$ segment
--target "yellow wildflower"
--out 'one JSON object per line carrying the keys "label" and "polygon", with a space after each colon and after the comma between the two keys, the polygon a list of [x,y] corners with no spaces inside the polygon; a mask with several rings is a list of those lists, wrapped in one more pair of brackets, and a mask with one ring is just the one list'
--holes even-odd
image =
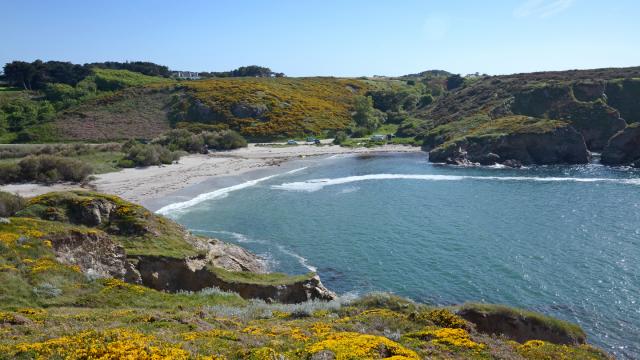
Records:
{"label": "yellow wildflower", "polygon": [[19,238],[20,237],[18,234],[5,232],[0,232],[0,242],[7,246],[11,246],[15,244],[15,243]]}
{"label": "yellow wildflower", "polygon": [[402,360],[419,359],[419,356],[413,351],[405,348],[401,345],[384,337],[350,332],[340,332],[331,334],[324,340],[307,347],[307,351],[313,354],[323,350],[330,350],[335,354],[337,360],[360,359],[374,358],[379,356],[381,348],[385,348],[385,353],[389,354],[388,359]]}
{"label": "yellow wildflower", "polygon": [[418,338],[422,340],[429,340],[434,344],[472,349],[483,349],[486,345],[472,341],[469,334],[465,329],[455,328],[428,328],[418,332],[407,334],[408,337]]}
{"label": "yellow wildflower", "polygon": [[43,342],[23,343],[8,346],[6,350],[7,355],[14,357],[28,355],[40,359],[56,358],[75,359],[139,359],[143,360],[160,359],[189,359],[189,353],[177,345],[161,342],[154,337],[126,329],[114,329],[103,332],[85,331],[72,336],[67,336],[48,340]]}

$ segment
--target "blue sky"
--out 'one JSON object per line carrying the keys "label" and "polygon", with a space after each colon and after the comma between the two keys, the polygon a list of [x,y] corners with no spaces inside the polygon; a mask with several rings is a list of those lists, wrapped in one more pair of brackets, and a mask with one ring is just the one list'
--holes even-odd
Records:
{"label": "blue sky", "polygon": [[638,45],[640,0],[498,0],[492,1],[464,0],[285,0],[151,1],[147,0],[69,1],[6,0],[1,4],[4,33],[0,41],[0,64],[13,60],[63,60],[78,63],[105,61],[145,60],[167,65],[172,69],[202,71],[221,71],[252,64],[264,65],[292,76],[331,75],[339,76],[400,75],[430,69],[441,69],[463,74],[476,72],[494,74],[535,71],[640,65],[640,49]]}

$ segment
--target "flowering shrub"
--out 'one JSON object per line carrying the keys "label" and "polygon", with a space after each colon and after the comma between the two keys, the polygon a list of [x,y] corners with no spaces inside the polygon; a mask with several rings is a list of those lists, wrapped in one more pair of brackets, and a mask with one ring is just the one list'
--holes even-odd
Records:
{"label": "flowering shrub", "polygon": [[130,284],[118,279],[113,278],[103,279],[102,281],[105,287],[102,291],[122,290],[126,290],[131,291],[138,294],[143,294],[147,290],[145,287],[138,285]]}
{"label": "flowering shrub", "polygon": [[330,335],[324,340],[311,345],[306,350],[312,354],[324,350],[329,350],[336,354],[336,360],[359,359],[376,358],[381,356],[381,350],[390,358],[397,360],[410,359],[419,359],[418,355],[413,351],[405,348],[401,345],[384,337],[350,332],[338,332]]}
{"label": "flowering shrub", "polygon": [[0,232],[0,242],[4,244],[6,246],[11,246],[15,245],[15,243],[20,237],[18,234],[6,232]]}
{"label": "flowering shrub", "polygon": [[562,360],[585,359],[595,359],[602,358],[603,356],[602,352],[588,345],[571,346],[554,344],[538,340],[530,340],[516,347],[518,354],[527,359],[547,359]]}
{"label": "flowering shrub", "polygon": [[[240,130],[242,134],[254,137],[292,136],[307,133],[319,134],[326,129],[346,129],[351,121],[350,110],[354,93],[366,87],[365,83],[355,80],[329,79],[298,79],[290,78],[268,79],[249,78],[235,79],[228,78],[202,81],[184,84],[191,97],[182,102],[174,104],[174,120],[183,121],[210,122],[212,118],[232,128]],[[201,116],[202,112],[194,109],[201,109],[204,105],[217,115]]]}
{"label": "flowering shrub", "polygon": [[405,336],[428,341],[434,344],[472,349],[483,349],[486,345],[477,343],[471,340],[469,333],[466,330],[458,328],[426,328],[428,329],[408,334]]}
{"label": "flowering shrub", "polygon": [[7,346],[4,350],[12,357],[27,356],[37,359],[63,358],[71,360],[76,359],[138,359],[142,360],[151,359],[189,359],[189,353],[176,345],[159,341],[154,336],[150,336],[134,331],[126,329],[115,329],[102,332],[85,331],[72,336],[66,336],[35,343],[21,343],[11,346]]}
{"label": "flowering shrub", "polygon": [[467,325],[464,319],[457,315],[446,309],[435,309],[430,311],[413,313],[410,315],[410,319],[422,323],[431,323],[437,326],[441,327],[454,328],[458,328],[465,329]]}
{"label": "flowering shrub", "polygon": [[233,331],[217,329],[212,330],[199,332],[188,332],[181,335],[182,339],[186,341],[193,341],[202,338],[221,338],[231,340],[237,340],[238,338],[237,334]]}

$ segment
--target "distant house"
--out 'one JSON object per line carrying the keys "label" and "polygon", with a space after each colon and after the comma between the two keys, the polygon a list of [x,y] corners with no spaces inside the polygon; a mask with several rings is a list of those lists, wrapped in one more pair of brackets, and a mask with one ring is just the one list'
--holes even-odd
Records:
{"label": "distant house", "polygon": [[198,72],[184,71],[171,71],[171,76],[178,79],[185,80],[197,80],[201,78],[199,73]]}
{"label": "distant house", "polygon": [[380,135],[376,134],[376,135],[371,136],[370,140],[373,141],[383,141],[387,140],[387,136],[385,135]]}

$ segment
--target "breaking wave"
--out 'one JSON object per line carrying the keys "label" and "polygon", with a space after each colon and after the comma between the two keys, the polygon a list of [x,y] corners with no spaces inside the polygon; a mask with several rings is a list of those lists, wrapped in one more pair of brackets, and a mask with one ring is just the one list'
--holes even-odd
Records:
{"label": "breaking wave", "polygon": [[528,177],[470,176],[448,175],[408,174],[371,174],[369,175],[353,176],[337,178],[313,179],[305,181],[299,182],[284,183],[279,185],[272,185],[273,189],[292,191],[302,191],[311,192],[318,191],[327,186],[332,186],[364,181],[385,180],[410,180],[433,181],[460,181],[465,180],[488,181],[523,181],[546,182],[607,183],[634,185],[640,185],[640,179],[589,178],[569,177]]}
{"label": "breaking wave", "polygon": [[239,184],[215,190],[207,193],[201,194],[190,200],[182,202],[179,202],[167,205],[156,211],[156,213],[163,215],[167,215],[171,213],[183,210],[209,200],[222,198],[226,196],[231,192],[241,190],[281,175],[292,174],[306,169],[308,167],[304,167],[295,169],[282,174],[277,174],[249,181]]}

